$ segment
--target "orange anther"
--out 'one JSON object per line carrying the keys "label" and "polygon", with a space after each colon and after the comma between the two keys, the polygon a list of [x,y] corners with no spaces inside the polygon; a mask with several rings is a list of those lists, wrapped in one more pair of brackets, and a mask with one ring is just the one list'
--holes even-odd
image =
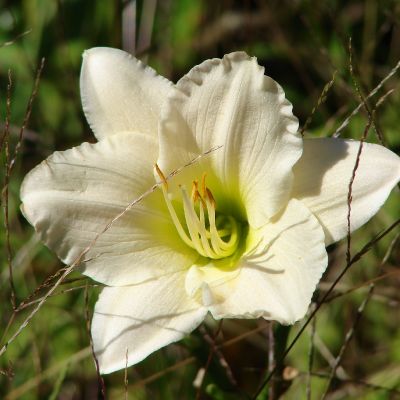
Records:
{"label": "orange anther", "polygon": [[206,195],[206,173],[205,171],[202,175],[201,186],[201,191],[203,196],[205,197]]}
{"label": "orange anther", "polygon": [[160,179],[163,183],[166,188],[168,188],[168,184],[167,180],[165,176],[159,167],[157,163],[156,162],[155,167],[156,171],[160,178]]}
{"label": "orange anther", "polygon": [[206,208],[206,205],[205,201],[199,192],[197,191],[196,193],[198,198],[199,198],[204,208]]}
{"label": "orange anther", "polygon": [[197,200],[198,198],[198,194],[197,196],[198,190],[198,183],[197,181],[193,181],[192,185],[191,198],[194,204]]}
{"label": "orange anther", "polygon": [[205,189],[206,191],[206,195],[209,200],[210,200],[211,204],[214,208],[215,210],[216,206],[216,202],[213,196],[211,191],[207,188]]}

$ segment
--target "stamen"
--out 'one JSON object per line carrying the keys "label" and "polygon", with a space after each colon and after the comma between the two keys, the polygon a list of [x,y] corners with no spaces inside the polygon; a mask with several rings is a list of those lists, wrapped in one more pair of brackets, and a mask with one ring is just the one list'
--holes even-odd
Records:
{"label": "stamen", "polygon": [[206,196],[211,202],[213,208],[216,209],[216,202],[213,196],[211,191],[207,188],[205,189],[206,191]]}
{"label": "stamen", "polygon": [[202,175],[201,186],[203,198],[204,197],[206,196],[206,183],[205,185],[206,177],[206,173],[205,171]]}
{"label": "stamen", "polygon": [[160,169],[157,164],[155,164],[155,168],[160,177],[164,182],[162,186],[161,186],[164,198],[165,201],[171,217],[177,230],[179,235],[184,242],[189,246],[193,248],[194,248],[193,244],[185,232],[181,224],[170,199],[169,198],[167,190],[168,186],[165,176]]}
{"label": "stamen", "polygon": [[[181,191],[183,203],[183,208],[187,232],[184,229],[177,215],[169,197],[167,179],[156,163],[155,168],[163,184],[161,187],[165,201],[173,222],[181,239],[189,246],[197,251],[201,256],[214,259],[219,259],[230,256],[236,251],[239,239],[239,228],[237,223],[233,217],[219,215],[216,219],[216,202],[210,189],[206,187],[206,174],[203,172],[201,183],[201,193],[199,190],[198,180],[194,180],[192,184],[191,196],[189,197],[185,187],[179,186]],[[227,242],[221,238],[230,237]],[[218,225],[222,229],[217,229]]]}
{"label": "stamen", "polygon": [[197,192],[197,196],[204,208],[206,208],[206,203],[205,201],[198,191]]}
{"label": "stamen", "polygon": [[[182,192],[185,216],[190,235],[195,245],[197,251],[201,254],[207,257],[212,258],[218,258],[211,248],[208,242],[206,233],[205,224],[200,222],[196,213],[190,201],[185,188],[182,186],[181,188]],[[199,234],[200,236],[200,242],[199,239]],[[202,207],[202,204],[199,205]]]}
{"label": "stamen", "polygon": [[[208,198],[207,205],[208,216],[210,227],[211,239],[213,244],[214,250],[222,254],[232,253],[232,248],[236,248],[238,239],[238,231],[237,224],[233,217],[229,217],[231,228],[231,236],[228,242],[223,241],[218,231],[216,226],[215,213],[215,209],[214,204],[211,199],[213,199],[212,195]],[[210,190],[208,194],[211,194]]]}
{"label": "stamen", "polygon": [[164,187],[165,185],[168,190],[168,184],[167,180],[165,176],[159,167],[157,163],[156,162],[155,167],[156,171],[160,178],[163,183]]}
{"label": "stamen", "polygon": [[195,204],[198,198],[197,196],[198,192],[198,183],[197,181],[193,181],[192,185],[191,198],[194,204]]}

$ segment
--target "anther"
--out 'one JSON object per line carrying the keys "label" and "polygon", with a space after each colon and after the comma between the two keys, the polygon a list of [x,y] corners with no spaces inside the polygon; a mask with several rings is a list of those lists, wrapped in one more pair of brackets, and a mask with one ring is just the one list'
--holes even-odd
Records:
{"label": "anther", "polygon": [[199,198],[204,208],[206,208],[206,203],[205,201],[199,192],[198,190],[196,193],[198,198]]}
{"label": "anther", "polygon": [[206,173],[205,171],[202,175],[201,186],[201,191],[204,198],[206,195]]}
{"label": "anther", "polygon": [[[191,196],[189,197],[184,185],[178,185],[182,195],[185,224],[182,224],[176,212],[169,196],[167,179],[157,164],[155,164],[155,169],[160,178],[162,185],[161,187],[168,211],[180,237],[187,245],[198,252],[201,256],[213,259],[220,259],[231,255],[237,250],[239,235],[239,227],[233,217],[229,216],[216,216],[216,202],[212,194],[211,190],[206,187],[206,173],[202,174],[201,184],[196,180],[192,181]],[[221,238],[227,238],[226,241]]]}
{"label": "anther", "polygon": [[197,181],[193,181],[191,194],[191,198],[193,202],[193,204],[195,204],[197,200],[198,196],[198,183]]}
{"label": "anther", "polygon": [[165,187],[167,190],[168,188],[168,184],[167,180],[165,176],[159,167],[157,163],[156,162],[155,167],[156,171],[160,178],[160,179]]}
{"label": "anther", "polygon": [[213,196],[211,191],[207,188],[205,189],[206,191],[206,195],[208,199],[209,199],[211,204],[214,209],[216,208],[216,202]]}

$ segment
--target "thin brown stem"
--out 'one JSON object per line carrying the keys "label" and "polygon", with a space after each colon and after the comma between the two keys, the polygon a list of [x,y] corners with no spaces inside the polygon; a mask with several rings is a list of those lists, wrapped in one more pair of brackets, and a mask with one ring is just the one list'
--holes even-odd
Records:
{"label": "thin brown stem", "polygon": [[90,345],[92,356],[95,364],[96,372],[98,383],[98,397],[104,400],[106,399],[105,383],[100,373],[99,364],[94,348],[93,338],[91,332],[91,318],[89,310],[89,290],[88,285],[86,285],[85,292],[85,311],[86,327]]}
{"label": "thin brown stem", "polygon": [[6,99],[6,115],[4,131],[0,145],[0,150],[4,144],[5,154],[5,176],[3,188],[2,199],[4,202],[4,221],[6,237],[6,242],[7,260],[9,275],[9,281],[11,293],[10,298],[12,308],[15,312],[17,306],[16,303],[16,293],[13,276],[12,253],[10,238],[9,211],[9,186],[11,169],[10,148],[10,129],[11,107],[11,98],[12,80],[11,71],[8,70],[7,98]]}
{"label": "thin brown stem", "polygon": [[342,345],[338,355],[335,360],[334,364],[331,370],[326,387],[325,391],[322,397],[322,400],[325,400],[328,394],[332,384],[333,380],[336,375],[337,370],[341,362],[346,349],[354,334],[356,328],[360,320],[365,308],[371,297],[375,286],[371,284],[367,295],[362,303],[358,309],[356,316],[351,327],[346,334],[344,342]]}
{"label": "thin brown stem", "polygon": [[14,154],[9,166],[9,175],[13,169],[18,155],[22,145],[24,132],[28,125],[30,118],[34,101],[37,95],[40,81],[41,77],[44,67],[46,59],[42,58],[40,65],[37,71],[33,88],[31,95],[29,99],[24,118],[23,122],[21,126],[17,143],[14,150]]}
{"label": "thin brown stem", "polygon": [[[274,327],[274,323],[275,322],[271,321],[268,324],[268,372],[271,373],[273,369],[274,369],[276,365],[275,360],[275,346]],[[270,400],[274,400],[275,398],[275,384],[274,379],[272,379],[268,389],[268,399]]]}
{"label": "thin brown stem", "polygon": [[[338,283],[352,266],[361,259],[363,255],[370,251],[373,246],[384,237],[400,224],[400,219],[398,219],[384,231],[376,237],[370,241],[357,253],[343,269],[334,281],[330,287],[320,301],[318,302],[316,307],[311,313],[303,325],[295,336],[292,341],[286,349],[279,361],[278,365],[281,364],[293,348],[309,324],[315,316],[326,300],[330,295]],[[277,366],[271,372],[265,379],[261,384],[252,398],[256,399],[259,394],[268,383],[277,370]]]}
{"label": "thin brown stem", "polygon": [[126,363],[125,361],[124,378],[124,386],[125,396],[125,400],[128,400],[128,386],[129,382],[128,377],[128,358],[129,352],[128,354],[129,349],[127,347],[126,351],[126,355],[125,357]]}
{"label": "thin brown stem", "polygon": [[[314,345],[314,340],[316,329],[316,319],[315,317],[312,321],[311,327],[310,342],[310,346],[308,356],[308,370],[307,377],[306,390],[306,394],[307,400],[311,400],[312,388],[311,390],[312,372],[315,346]],[[311,310],[315,307],[313,302]]]}
{"label": "thin brown stem", "polygon": [[[0,349],[0,356],[2,356],[6,351],[8,347],[21,333],[40,309],[50,296],[54,293],[57,288],[64,280],[84,259],[87,254],[93,247],[101,236],[110,229],[117,221],[145,198],[156,190],[164,182],[157,182],[141,195],[128,204],[124,209],[105,225],[103,229],[95,235],[93,239],[86,248],[83,249],[81,253],[77,256],[70,266],[66,267],[61,275],[58,279],[42,298],[41,300],[28,315],[14,333],[5,343]],[[203,158],[209,155],[223,146],[216,146],[201,154],[194,158],[184,165],[172,171],[166,178],[166,180],[172,179],[184,169],[193,165]]]}
{"label": "thin brown stem", "polygon": [[[400,68],[400,59],[397,63],[391,70],[379,83],[365,98],[367,100],[374,96],[383,86],[387,81],[397,73]],[[364,103],[360,102],[358,106],[348,115],[342,123],[335,131],[332,136],[334,137],[338,137],[342,134],[341,133],[346,127],[349,123],[352,118],[359,112],[364,105]]]}
{"label": "thin brown stem", "polygon": [[334,71],[334,72],[331,79],[324,87],[318,99],[316,104],[313,108],[310,115],[309,115],[299,133],[303,136],[305,132],[309,126],[315,114],[315,113],[322,104],[326,101],[327,95],[334,83],[336,78],[337,71]]}

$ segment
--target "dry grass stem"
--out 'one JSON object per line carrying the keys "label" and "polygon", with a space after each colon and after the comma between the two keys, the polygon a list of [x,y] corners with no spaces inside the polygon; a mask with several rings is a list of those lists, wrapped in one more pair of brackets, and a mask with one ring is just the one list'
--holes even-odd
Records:
{"label": "dry grass stem", "polygon": [[0,199],[0,204],[3,205],[4,210],[4,222],[6,238],[7,264],[8,264],[9,282],[11,291],[10,295],[10,299],[13,311],[17,308],[16,299],[16,293],[13,276],[12,252],[10,238],[9,211],[9,186],[11,170],[10,149],[10,132],[11,106],[11,97],[12,81],[11,70],[8,70],[7,99],[6,97],[6,115],[4,131],[0,144],[0,154],[4,145],[5,152],[5,175],[4,182]]}
{"label": "dry grass stem", "polygon": [[93,360],[95,365],[98,383],[98,398],[105,400],[106,398],[106,392],[105,383],[103,378],[100,373],[99,364],[94,348],[93,338],[91,332],[91,318],[89,308],[89,295],[88,291],[89,289],[87,284],[85,290],[85,314],[87,334],[88,334],[91,351]]}
{"label": "dry grass stem", "polygon": [[346,349],[348,345],[354,334],[356,328],[361,318],[362,314],[372,295],[375,286],[371,284],[367,295],[361,304],[357,311],[357,313],[354,319],[351,327],[346,334],[345,339],[342,345],[338,355],[335,360],[334,366],[331,370],[326,387],[325,391],[322,397],[322,400],[326,399],[332,384],[333,380],[336,375],[337,370],[341,362]]}
{"label": "dry grass stem", "polygon": [[[306,396],[307,400],[311,400],[312,391],[311,390],[311,382],[313,365],[314,355],[314,341],[316,329],[316,323],[317,319],[315,317],[312,321],[311,326],[310,340],[310,344],[308,356],[308,369],[307,373],[306,390]],[[315,303],[312,303],[310,310],[311,309],[312,311],[315,306]]]}
{"label": "dry grass stem", "polygon": [[[8,347],[21,333],[35,315],[41,308],[46,301],[54,292],[57,288],[64,280],[82,261],[86,255],[96,243],[100,236],[106,232],[124,215],[137,204],[141,202],[146,197],[157,189],[164,182],[158,182],[137,198],[127,205],[127,207],[118,214],[98,233],[96,235],[89,245],[82,251],[70,266],[66,267],[60,277],[42,298],[28,315],[15,332],[0,349],[0,356],[2,356],[6,351]],[[201,154],[191,160],[186,164],[176,169],[166,176],[166,180],[170,180],[178,174],[184,169],[196,163],[201,159],[209,155],[223,146],[216,146]]]}
{"label": "dry grass stem", "polygon": [[313,108],[311,112],[300,131],[301,136],[304,136],[305,131],[307,130],[314,117],[315,113],[323,103],[325,103],[328,94],[335,81],[336,77],[337,71],[335,70],[330,81],[325,85],[322,91],[319,96],[316,104]]}
{"label": "dry grass stem", "polygon": [[[366,244],[357,254],[353,256],[349,263],[345,266],[329,288],[325,294],[322,298],[317,304],[315,308],[311,313],[286,349],[282,357],[279,361],[279,364],[281,364],[293,348],[296,343],[306,328],[315,316],[326,300],[330,295],[336,286],[347,272],[350,268],[353,265],[361,259],[363,255],[370,251],[373,246],[400,224],[400,219],[398,219],[384,231]],[[259,394],[268,383],[277,370],[277,368],[274,368],[261,384],[252,398],[255,400]]]}
{"label": "dry grass stem", "polygon": [[[384,85],[386,82],[396,74],[400,67],[400,59],[395,66],[391,70],[379,83],[364,99],[367,100],[374,96]],[[335,131],[332,136],[335,137],[339,137],[342,131],[346,128],[350,121],[354,116],[358,114],[358,113],[365,104],[362,101],[345,119]]]}
{"label": "dry grass stem", "polygon": [[32,29],[29,29],[19,34],[11,40],[9,41],[3,42],[5,43],[0,44],[0,48],[5,47],[12,45],[17,41],[27,35],[31,33],[32,31]]}
{"label": "dry grass stem", "polygon": [[35,80],[32,92],[28,102],[23,122],[20,129],[19,134],[18,140],[14,150],[14,155],[10,162],[9,167],[9,174],[11,174],[12,169],[13,169],[23,141],[24,132],[28,125],[31,116],[33,104],[38,92],[41,78],[45,63],[45,59],[42,58],[36,74]]}

